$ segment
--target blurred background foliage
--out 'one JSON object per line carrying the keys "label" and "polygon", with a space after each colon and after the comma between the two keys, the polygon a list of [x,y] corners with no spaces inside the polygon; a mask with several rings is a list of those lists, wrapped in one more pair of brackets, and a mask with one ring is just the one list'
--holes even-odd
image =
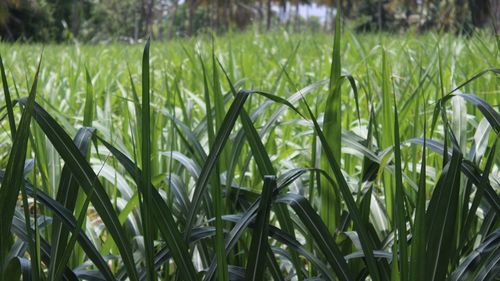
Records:
{"label": "blurred background foliage", "polygon": [[[0,36],[2,40],[15,41],[64,41],[77,40],[87,42],[100,42],[109,40],[134,41],[149,36],[160,39],[176,37],[190,36],[210,30],[220,33],[251,28],[258,30],[267,30],[279,28],[297,32],[306,30],[319,31],[330,31],[334,26],[336,0],[170,0],[0,0]],[[496,0],[353,0],[343,2],[344,21],[358,32],[377,31],[403,32],[409,30],[423,33],[429,29],[470,34],[476,28],[490,28],[497,31],[500,27],[500,1]],[[320,11],[325,15],[306,15],[303,11],[312,6],[316,11]]]}

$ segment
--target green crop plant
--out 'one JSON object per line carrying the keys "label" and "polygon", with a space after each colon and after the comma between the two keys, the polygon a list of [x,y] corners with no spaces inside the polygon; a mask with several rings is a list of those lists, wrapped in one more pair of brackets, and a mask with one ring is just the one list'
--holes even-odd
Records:
{"label": "green crop plant", "polygon": [[143,45],[41,45],[0,44],[0,68],[3,94],[0,98],[0,280],[409,280],[494,280],[499,273],[500,156],[497,148],[500,131],[500,51],[493,36],[479,32],[469,39],[448,34],[354,34],[348,29],[342,32],[338,20],[335,34],[247,33],[148,43]]}

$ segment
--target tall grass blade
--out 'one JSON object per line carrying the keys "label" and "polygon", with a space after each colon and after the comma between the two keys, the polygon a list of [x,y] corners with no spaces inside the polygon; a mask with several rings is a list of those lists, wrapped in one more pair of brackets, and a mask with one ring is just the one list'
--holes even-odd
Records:
{"label": "tall grass blade", "polygon": [[92,123],[94,116],[95,107],[94,96],[94,89],[92,83],[92,79],[90,74],[87,68],[85,68],[86,84],[86,95],[84,109],[84,115],[83,126],[88,127],[92,127]]}
{"label": "tall grass blade", "polygon": [[[8,262],[6,259],[12,242],[10,230],[15,210],[17,199],[22,183],[24,176],[24,164],[26,157],[30,126],[35,100],[38,82],[38,76],[42,58],[40,58],[32,86],[19,125],[18,130],[13,136],[13,143],[6,169],[6,173],[1,183],[0,194],[0,276],[2,280],[6,280],[6,269]],[[38,270],[38,265],[33,269]],[[32,256],[37,254],[31,252]]]}
{"label": "tall grass blade", "polygon": [[[394,137],[394,116],[392,102],[392,98],[393,94],[390,93],[391,77],[391,72],[386,52],[383,48],[381,49],[382,55],[382,85],[381,97],[382,101],[381,122],[383,131],[380,137],[380,141],[381,149],[385,149],[393,145]],[[393,204],[395,203],[394,196],[394,181],[391,175],[384,173],[383,180],[384,185],[383,189],[385,196],[385,203],[390,222],[393,220],[394,208]]]}
{"label": "tall grass blade", "polygon": [[325,225],[306,199],[298,194],[289,193],[277,198],[275,202],[289,204],[295,211],[304,225],[307,227],[309,236],[310,234],[314,240],[318,245],[319,249],[324,253],[328,261],[339,279],[345,281],[353,280],[346,262],[329,231]]}
{"label": "tall grass blade", "polygon": [[[33,217],[36,218],[38,217],[37,212],[37,204],[33,204],[33,208],[34,209],[30,210],[30,206],[28,200],[28,196],[25,188],[22,183],[20,187],[22,205],[24,213],[24,217],[25,229],[28,236],[33,238],[28,240],[28,247],[30,255],[30,261],[32,273],[32,279],[36,281],[40,280],[41,273],[40,269],[41,265],[40,261],[39,240],[40,235],[39,230],[39,226],[35,219],[34,229],[31,228],[31,213],[33,213]],[[29,166],[25,163],[24,172],[23,176],[29,173]],[[36,190],[35,188],[34,197],[35,202],[36,200]]]}
{"label": "tall grass blade", "polygon": [[[85,192],[91,199],[91,201],[97,212],[101,217],[110,234],[117,246],[129,277],[133,281],[137,281],[138,277],[136,268],[134,264],[130,242],[125,236],[123,229],[119,222],[117,215],[110,202],[109,196],[107,194],[92,168],[64,130],[44,109],[35,103],[33,110],[33,116],[36,121],[59,154],[70,168],[73,175]],[[26,98],[22,98],[18,101],[22,104],[27,104]]]}
{"label": "tall grass blade", "polygon": [[492,253],[498,252],[498,248],[500,247],[500,229],[497,228],[494,232],[487,237],[485,239],[474,251],[464,258],[462,262],[457,267],[450,275],[449,280],[451,281],[466,280],[468,276],[472,275],[475,268],[481,268],[482,266],[477,264],[485,264],[486,256]]}
{"label": "tall grass blade", "polygon": [[[240,117],[247,140],[250,145],[252,154],[254,157],[261,176],[269,175],[276,176],[276,172],[259,134],[255,128],[250,117],[244,108],[240,111]],[[291,220],[290,215],[286,207],[278,205],[275,209],[275,212],[279,222],[283,229],[295,237],[295,232],[292,220]],[[287,106],[302,116],[296,108],[289,102],[281,98],[273,95],[257,91],[255,93],[263,96],[273,101]],[[292,262],[296,270],[299,281],[302,279],[299,269],[300,260],[296,254],[292,252]],[[218,62],[230,86],[233,95],[237,95],[236,90],[227,73],[220,62]]]}
{"label": "tall grass blade", "polygon": [[[158,228],[171,252],[174,260],[179,270],[179,274],[186,280],[197,280],[199,279],[197,275],[190,256],[187,245],[178,229],[177,224],[168,205],[164,202],[158,191],[151,186],[153,205],[154,210],[162,210],[153,212],[154,219],[157,223]],[[131,159],[107,142],[100,138],[99,139],[101,143],[111,152],[125,169],[134,179],[142,179],[141,171]]]}
{"label": "tall grass blade", "polygon": [[482,99],[477,96],[473,94],[450,94],[442,99],[442,103],[443,103],[449,100],[454,96],[459,96],[471,103],[481,111],[490,124],[497,134],[500,133],[500,115],[492,106]]}
{"label": "tall grass blade", "polygon": [[[367,229],[366,225],[362,219],[361,214],[357,206],[344,176],[337,161],[334,157],[331,149],[324,134],[306,101],[304,101],[310,117],[313,122],[315,131],[318,136],[322,146],[322,148],[328,160],[330,168],[334,172],[335,179],[339,186],[340,191],[349,211],[349,214],[354,223],[354,227],[357,231],[362,246],[363,252],[366,258],[366,262],[370,275],[373,280],[389,280],[389,275],[387,265],[380,261],[380,269],[373,255],[374,246]],[[383,279],[379,276],[384,276]]]}
{"label": "tall grass blade", "polygon": [[[314,265],[315,269],[320,272],[324,275],[324,279],[329,280],[336,280],[330,268],[329,268],[316,256],[310,252],[295,239],[288,234],[282,230],[272,225],[269,225],[269,236],[279,242],[285,245],[294,251],[301,255]],[[223,217],[224,219],[232,222],[237,223],[241,220],[242,216],[236,215],[228,215]],[[251,228],[255,227],[254,222],[248,225]]]}
{"label": "tall grass blade", "polygon": [[405,192],[402,177],[402,166],[399,130],[398,110],[396,104],[396,97],[394,96],[393,104],[394,108],[394,144],[395,166],[395,176],[396,180],[395,193],[394,226],[394,230],[397,234],[396,247],[393,248],[397,250],[393,258],[393,263],[399,264],[399,280],[404,281],[408,279],[408,245],[407,240],[406,217],[405,198],[404,196]]}
{"label": "tall grass blade", "polygon": [[[61,264],[65,265],[67,261],[61,260],[64,253],[68,251],[66,243],[69,236],[69,228],[63,227],[61,220],[56,217],[53,219],[52,238],[52,247],[51,260],[52,262],[49,266],[48,276],[50,280],[58,280],[58,278],[55,274],[55,268]],[[72,175],[69,167],[66,164],[63,168],[56,197],[56,200],[62,204],[69,212],[73,212],[76,206],[79,186],[77,181]],[[78,132],[74,139],[74,142],[82,155],[86,156],[90,147],[90,142],[95,130],[91,128],[81,128]]]}
{"label": "tall grass blade", "polygon": [[[220,176],[219,178],[221,166],[224,170],[227,165],[226,163],[221,163],[218,160],[215,164],[215,173],[211,177],[213,205],[215,220],[215,229],[216,231],[214,248],[216,253],[217,271],[216,279],[223,281],[229,280],[228,266],[224,248],[224,225],[222,219],[222,215],[224,210],[223,205],[223,197],[221,189]],[[224,112],[224,105],[223,98],[220,87],[214,47],[214,41],[212,41],[212,50],[213,74],[215,109],[215,120],[217,128],[221,128],[222,116]],[[214,138],[214,127],[212,117],[207,115],[207,125],[209,141],[209,145],[213,145],[215,141]],[[228,159],[227,149],[222,148],[221,156],[224,161]],[[210,106],[210,98],[206,90],[206,103],[207,103],[206,107]],[[211,114],[212,110],[208,107],[207,112]],[[205,76],[205,88],[207,84],[206,77]]]}
{"label": "tall grass blade", "polygon": [[0,56],[0,67],[2,82],[3,87],[7,113],[11,135],[12,139],[14,139],[16,132],[16,127],[13,110],[13,106],[6,75],[3,62],[1,55]]}
{"label": "tall grass blade", "polygon": [[[222,129],[222,126],[224,125],[225,113],[226,115],[224,99],[221,88],[217,65],[217,59],[215,53],[215,38],[212,38],[212,55],[213,85],[214,105],[215,123],[216,127],[215,128],[217,131]],[[228,150],[223,148],[220,156],[223,161],[220,161],[220,169],[223,171],[227,169],[226,165],[229,163],[229,159]]]}
{"label": "tall grass blade", "polygon": [[[264,246],[266,249],[267,269],[268,268],[271,274],[273,280],[280,281],[286,281],[282,273],[280,268],[280,264],[278,264],[276,257],[270,246],[266,244]],[[253,279],[256,280],[260,280],[258,279]]]}
{"label": "tall grass blade", "polygon": [[[37,200],[45,207],[52,211],[55,217],[64,224],[65,228],[73,231],[73,236],[76,232],[76,220],[70,211],[59,202],[54,200],[43,191],[38,189],[36,195]],[[88,257],[99,270],[104,277],[109,280],[114,280],[113,275],[108,265],[101,255],[83,231],[78,231],[78,242]],[[33,197],[35,193],[35,187],[26,181],[23,182],[28,195]],[[5,173],[0,170],[0,180],[3,180]],[[53,258],[52,249],[49,255]]]}
{"label": "tall grass blade", "polygon": [[427,213],[427,220],[429,227],[427,237],[427,280],[444,280],[447,272],[452,248],[454,248],[453,241],[450,237],[453,237],[454,226],[456,221],[455,215],[458,202],[458,182],[460,174],[460,164],[462,156],[457,146],[453,144],[453,151],[449,162],[446,164],[437,186],[430,201]]}
{"label": "tall grass blade", "polygon": [[141,207],[146,258],[146,268],[148,276],[148,280],[156,280],[156,273],[153,260],[154,254],[154,248],[153,244],[154,240],[154,231],[152,219],[152,215],[151,174],[151,140],[150,117],[150,76],[149,57],[150,41],[149,38],[143,51],[142,72],[142,117],[140,121],[142,122],[142,129],[141,133],[142,139],[141,153],[142,165],[142,177],[140,183],[140,189],[143,195],[143,201]]}
{"label": "tall grass blade", "polygon": [[[87,210],[90,202],[89,197],[87,197],[84,202],[79,215],[78,219],[77,219],[75,228],[73,230],[73,234],[70,239],[67,245],[68,249],[74,249],[76,243],[80,233],[79,232],[82,227],[85,220],[87,214]],[[68,250],[63,253],[60,263],[56,264],[55,277],[56,278],[52,280],[59,280],[61,277],[65,268],[65,265],[70,258],[72,251]]]}
{"label": "tall grass blade", "polygon": [[[260,199],[259,197],[256,201],[251,204],[246,211],[241,217],[241,218],[235,225],[227,236],[225,243],[225,252],[227,256],[231,250],[232,250],[245,230],[249,227],[250,223],[255,219],[259,205]],[[212,280],[214,274],[216,270],[217,264],[215,260],[213,260],[203,280]]]}
{"label": "tall grass blade", "polygon": [[[474,164],[467,161],[462,161],[460,166],[461,172],[467,176],[478,188],[482,189],[485,194],[489,204],[493,207],[494,211],[498,214],[500,214],[500,199],[488,180],[481,185],[482,178],[480,169]],[[443,146],[444,145],[436,141],[427,139],[425,143],[426,143],[426,147],[442,155],[445,151]],[[419,144],[423,144],[424,142],[421,138],[407,140],[406,142],[410,143]],[[451,152],[448,152],[448,156],[452,156]]]}
{"label": "tall grass blade", "polygon": [[263,280],[266,264],[265,257],[267,249],[269,249],[269,245],[267,240],[268,232],[268,225],[271,207],[272,195],[277,185],[275,176],[264,176],[264,183],[262,191],[261,199],[260,201],[252,237],[246,270],[246,280],[250,280],[254,281],[259,280]]}
{"label": "tall grass blade", "polygon": [[210,150],[208,157],[202,168],[202,171],[196,183],[193,198],[191,204],[190,211],[187,218],[186,227],[184,234],[185,238],[189,237],[192,228],[195,222],[195,219],[201,199],[205,192],[210,175],[230,134],[238,116],[250,92],[244,91],[240,91],[234,100],[225,117],[221,127],[217,134],[213,145]]}
{"label": "tall grass blade", "polygon": [[487,68],[489,69],[485,69],[474,75],[466,81],[462,83],[458,86],[453,89],[449,94],[453,94],[454,93],[465,86],[476,80],[486,74],[490,72],[494,73],[492,74],[500,75],[500,68]]}
{"label": "tall grass blade", "polygon": [[[215,227],[202,227],[193,229],[191,236],[189,239],[189,244],[194,244],[205,238],[212,238],[215,234]],[[156,253],[155,258],[155,267],[158,271],[162,265],[169,261],[172,257],[172,254],[168,246],[164,246],[161,250]],[[145,279],[146,274],[143,272],[141,275],[141,280]]]}
{"label": "tall grass blade", "polygon": [[199,58],[202,69],[203,74],[204,96],[206,114],[207,122],[207,129],[209,144],[210,146],[213,145],[215,134],[213,115],[210,98],[210,94],[208,80],[205,65],[201,56]]}
{"label": "tall grass blade", "polygon": [[[425,120],[423,130],[424,134],[423,139],[423,144],[420,171],[420,176],[415,209],[415,213],[414,226],[412,234],[410,272],[410,280],[417,281],[425,279],[426,273],[425,258],[426,260],[426,223],[425,219],[426,197],[426,167],[427,163],[426,158],[427,158],[426,151],[427,147],[426,144],[426,123]],[[424,113],[426,107],[424,102]]]}
{"label": "tall grass blade", "polygon": [[[342,82],[341,71],[341,58],[340,51],[341,29],[341,1],[337,1],[337,6],[335,30],[332,57],[332,62],[330,74],[330,80],[328,88],[329,92],[325,107],[325,112],[323,126],[323,130],[327,138],[328,144],[332,149],[333,156],[340,164],[341,150],[341,132],[342,128],[341,109],[341,86]],[[327,182],[322,180],[320,189],[321,203],[321,216],[327,225],[330,232],[335,234],[340,219],[341,201],[337,185],[332,186]],[[320,158],[321,168],[328,171],[328,161],[324,154]]]}
{"label": "tall grass blade", "polygon": [[[496,150],[500,134],[496,138],[487,158],[485,166],[483,170],[479,184],[477,184],[478,189],[473,200],[467,216],[464,223],[463,231],[466,232],[470,229],[472,224],[475,219],[475,215],[483,201],[484,197],[484,190],[488,190],[489,177],[492,168],[494,164],[494,160],[496,156],[497,151]],[[459,245],[463,245],[463,249],[466,250],[468,244],[464,241]],[[491,207],[490,211],[495,211],[498,216],[498,211]],[[466,240],[468,237],[464,234],[462,239]],[[469,179],[472,184],[473,180]],[[498,196],[495,197],[500,200]],[[488,199],[491,195],[487,197]]]}
{"label": "tall grass blade", "polygon": [[[19,239],[26,243],[35,243],[35,241],[29,242],[30,239],[34,241],[35,237],[30,237],[25,227],[23,220],[19,214],[15,214],[14,218],[12,222],[11,229],[12,233],[16,235]],[[50,253],[51,251],[50,246],[46,240],[42,238],[39,238],[40,242],[39,244],[41,260],[43,263],[48,264],[50,263]],[[66,266],[63,276],[65,280],[76,281],[78,280],[73,272]],[[29,263],[29,267],[31,271],[30,276],[33,276],[32,262],[30,259]],[[34,232],[36,231],[33,228],[29,231]],[[9,278],[3,280],[9,280],[10,276],[5,275]],[[27,264],[22,266],[28,266]]]}
{"label": "tall grass blade", "polygon": [[[132,93],[134,109],[135,113],[137,130],[137,136],[133,139],[136,143],[137,147],[142,147],[142,133],[141,135],[142,129],[142,108],[138,93],[131,73],[130,68],[128,68],[128,70],[130,85]],[[137,160],[140,164],[141,161],[141,157],[140,159],[141,154],[137,155],[139,156]]]}

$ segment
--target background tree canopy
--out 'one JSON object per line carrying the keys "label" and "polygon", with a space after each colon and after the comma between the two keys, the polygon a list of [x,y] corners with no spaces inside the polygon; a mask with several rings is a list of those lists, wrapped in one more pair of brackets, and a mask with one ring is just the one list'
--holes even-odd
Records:
{"label": "background tree canopy", "polygon": [[[2,0],[0,4],[0,35],[3,40],[54,41],[64,41],[74,39],[85,41],[121,40],[126,41],[136,40],[150,35],[156,38],[170,38],[176,36],[190,36],[208,29],[220,32],[224,32],[231,29],[242,29],[252,26],[264,30],[281,27],[295,31],[306,29],[315,29],[332,30],[336,4],[335,0],[201,0],[18,0]],[[359,31],[403,31],[409,29],[420,31],[431,29],[469,33],[475,28],[493,27],[497,30],[500,26],[500,1],[492,0],[355,0],[343,2],[344,18]],[[299,11],[313,5],[326,12],[324,17],[307,17]]]}

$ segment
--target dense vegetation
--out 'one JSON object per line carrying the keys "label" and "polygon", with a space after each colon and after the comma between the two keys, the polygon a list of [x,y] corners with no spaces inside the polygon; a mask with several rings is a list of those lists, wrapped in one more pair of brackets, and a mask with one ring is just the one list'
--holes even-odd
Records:
{"label": "dense vegetation", "polygon": [[25,280],[202,280],[433,280],[492,280],[499,272],[500,159],[497,146],[500,129],[500,43],[489,35],[477,34],[471,39],[448,35],[402,36],[341,34],[337,31],[332,54],[332,37],[322,34],[296,35],[284,33],[257,34],[245,33],[214,39],[200,38],[141,46],[34,45],[0,44],[3,93],[0,99],[0,250],[1,280],[13,280],[22,275]]}
{"label": "dense vegetation", "polygon": [[282,29],[289,31],[329,31],[334,29],[336,6],[341,4],[345,21],[354,26],[357,31],[383,31],[401,32],[407,30],[415,30],[421,32],[432,30],[469,34],[476,28],[483,29],[500,30],[500,2],[496,0],[353,0],[346,1],[332,0],[146,0],[1,0],[0,5],[0,39],[9,41],[50,42],[100,42],[114,40],[125,42],[134,42],[151,36],[156,39],[191,36],[212,31],[220,34],[232,30],[243,30],[253,28],[263,31]]}

